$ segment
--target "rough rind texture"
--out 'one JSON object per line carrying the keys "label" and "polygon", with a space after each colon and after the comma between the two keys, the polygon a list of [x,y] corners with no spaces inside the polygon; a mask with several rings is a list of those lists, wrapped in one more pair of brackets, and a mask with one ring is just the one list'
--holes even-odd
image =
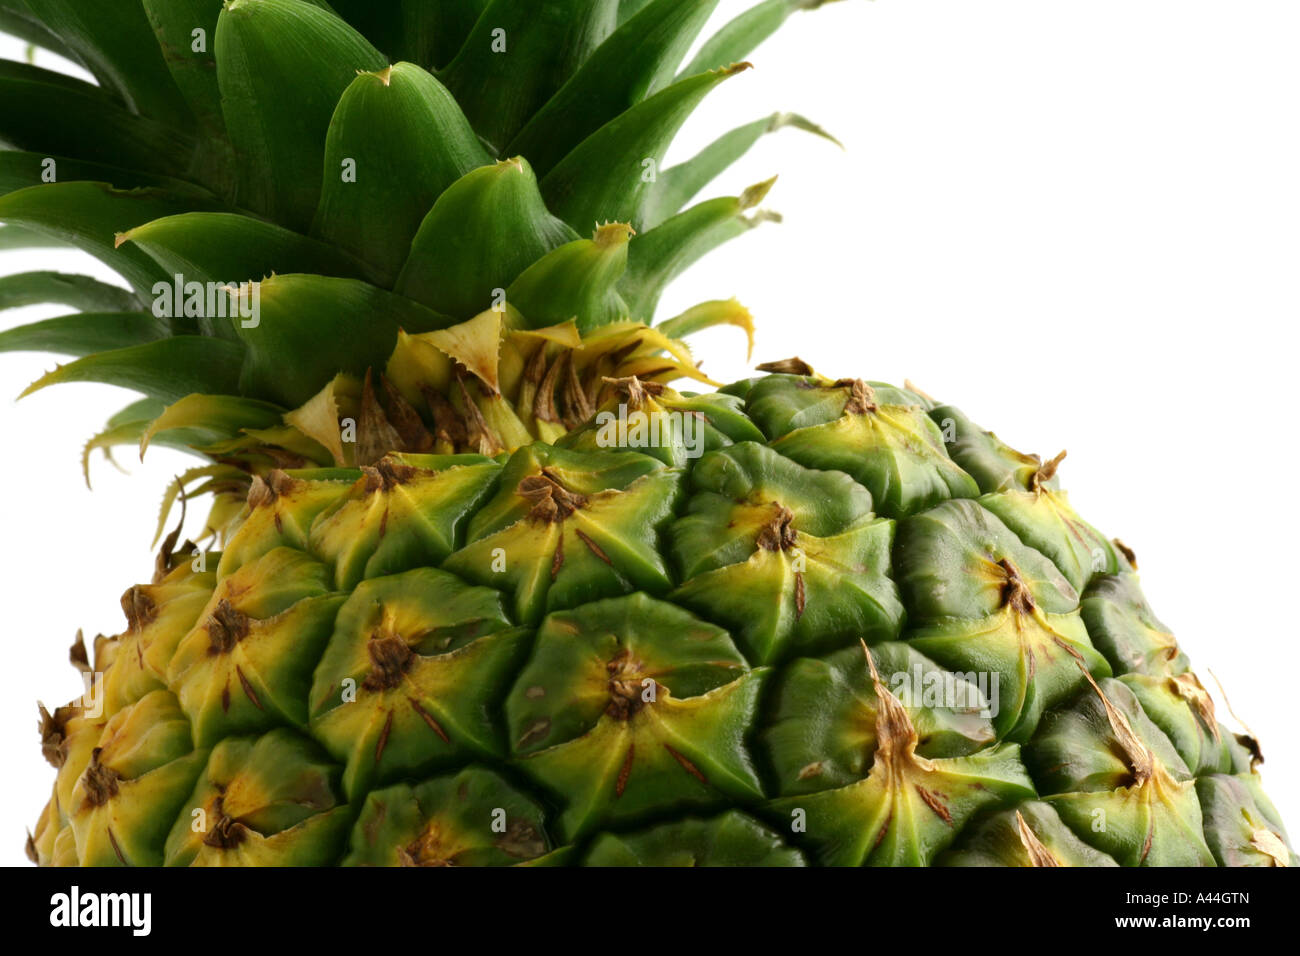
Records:
{"label": "rough rind texture", "polygon": [[1130,555],[1074,515],[1049,465],[1011,450],[952,410],[908,390],[780,373],[729,387],[767,441],[726,444],[692,460],[679,448],[604,448],[587,433],[494,459],[405,455],[363,472],[279,474],[259,484],[223,555],[181,556],[157,581],[127,591],[128,631],[95,647],[99,717],[70,704],[43,721],[44,744],[59,778],[30,848],[43,864],[684,865],[1086,865],[1291,864],[1280,820],[1259,787],[1250,749],[1225,729],[1176,644],[1142,599]]}

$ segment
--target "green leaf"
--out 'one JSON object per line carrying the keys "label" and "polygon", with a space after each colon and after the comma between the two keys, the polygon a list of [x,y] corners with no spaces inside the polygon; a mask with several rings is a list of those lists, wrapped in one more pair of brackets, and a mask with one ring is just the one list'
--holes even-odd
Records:
{"label": "green leaf", "polygon": [[149,313],[141,312],[82,312],[48,319],[0,332],[0,352],[21,351],[36,351],[81,356],[155,341],[168,335],[166,324]]}
{"label": "green leaf", "polygon": [[303,233],[308,229],[319,198],[324,147],[330,121],[340,96],[359,70],[380,70],[388,64],[382,55],[336,15],[296,0],[232,0],[222,10],[216,35],[216,56],[223,112],[240,168],[240,203]]}
{"label": "green leaf", "polygon": [[142,299],[151,297],[154,282],[171,279],[144,251],[128,245],[119,247],[115,240],[117,234],[154,219],[214,204],[156,189],[119,190],[103,183],[69,182],[30,187],[0,197],[0,221],[35,229],[72,244],[96,257],[122,275]]}
{"label": "green leaf", "polygon": [[325,176],[312,234],[376,266],[381,286],[391,287],[410,251],[411,242],[439,195],[466,173],[491,161],[453,97],[433,76],[412,63],[400,63],[375,73],[362,73],[347,87],[334,114],[325,147]]}
{"label": "green leaf", "polygon": [[[234,149],[227,134],[222,107],[215,54],[217,28],[223,0],[142,0],[173,79],[198,122],[201,140],[195,152],[192,176],[223,195],[233,196],[239,186]],[[305,0],[312,5],[329,8],[322,0]]]}
{"label": "green leaf", "polygon": [[612,32],[616,24],[618,0],[531,0],[525,4],[514,0],[493,0],[478,20],[456,57],[440,74],[480,136],[497,153]]}
{"label": "green leaf", "polygon": [[89,468],[90,455],[96,450],[102,450],[106,460],[115,464],[111,451],[113,447],[129,444],[137,444],[149,422],[161,412],[165,405],[156,400],[147,398],[134,402],[120,410],[107,421],[104,428],[84,443],[82,450],[82,471],[87,487],[91,487]]}
{"label": "green leaf", "polygon": [[597,228],[593,239],[578,239],[554,250],[528,268],[507,290],[507,301],[522,314],[531,328],[557,325],[576,317],[579,330],[585,331],[629,317],[628,306],[615,288],[627,265],[630,228],[616,223]]}
{"label": "green leaf", "polygon": [[737,326],[746,333],[748,343],[747,358],[752,354],[754,329],[752,315],[736,298],[725,300],[716,300],[700,303],[673,317],[656,324],[654,328],[671,339],[682,340],[704,329],[725,325]]}
{"label": "green leaf", "polygon": [[8,0],[0,4],[0,32],[16,37],[61,56],[74,63],[81,63],[79,56],[65,44],[63,40],[36,19],[27,6],[25,0]]}
{"label": "green leaf", "polygon": [[504,290],[533,263],[578,235],[547,210],[531,167],[520,157],[471,171],[446,190],[422,222],[394,290],[448,315],[467,320],[492,305],[496,289]]}
{"label": "green leaf", "polygon": [[430,65],[439,70],[457,54],[490,0],[456,0],[432,3],[427,0],[388,0],[380,4],[372,0],[333,0],[332,7],[394,62],[401,60]]}
{"label": "green leaf", "polygon": [[199,440],[204,445],[229,439],[240,435],[244,429],[261,429],[279,425],[282,421],[282,409],[270,403],[223,394],[214,395],[194,393],[171,404],[149,424],[140,441],[140,454],[142,459],[149,444],[160,435],[182,428],[191,436],[201,436]]}
{"label": "green leaf", "polygon": [[255,284],[241,292],[241,297],[257,295],[257,324],[246,327],[236,322],[236,331],[249,350],[240,388],[223,390],[261,397],[293,409],[305,403],[340,371],[363,375],[368,368],[382,368],[393,350],[399,328],[413,334],[447,327],[452,321],[412,301],[357,280],[310,275],[280,275]]}
{"label": "green leaf", "polygon": [[778,30],[790,15],[800,10],[814,9],[836,0],[765,0],[727,23],[703,45],[694,58],[679,74],[683,77],[720,68],[744,59],[762,42]]}
{"label": "green leaf", "polygon": [[187,194],[211,202],[212,195],[201,187],[185,181],[138,169],[110,165],[99,162],[40,152],[29,152],[17,150],[0,150],[0,195],[32,186],[46,184],[51,173],[61,182],[76,181],[104,182],[120,189],[155,187],[179,195]]}
{"label": "green leaf", "polygon": [[618,23],[622,24],[642,10],[652,0],[619,0],[618,11]]}
{"label": "green leaf", "polygon": [[742,156],[764,135],[786,127],[807,131],[840,145],[836,139],[819,126],[801,116],[791,113],[775,113],[770,116],[734,129],[720,137],[689,160],[661,172],[650,194],[643,216],[643,228],[650,229],[680,211],[700,190]]}
{"label": "green leaf", "polygon": [[532,118],[504,151],[509,155],[526,155],[541,176],[545,176],[563,157],[597,129],[664,86],[716,6],[718,0],[657,0],[622,24],[582,65],[578,71]]}
{"label": "green leaf", "polygon": [[141,4],[133,2],[116,4],[111,16],[105,15],[102,0],[24,0],[33,13],[53,33],[62,39],[103,85],[117,91],[131,110],[183,128],[192,123],[192,117],[166,67],[162,53]]}
{"label": "green leaf", "polygon": [[[106,460],[118,467],[112,456],[112,448],[128,445],[137,447],[151,423],[162,410],[162,404],[153,399],[144,399],[125,408],[112,418],[106,427],[83,444],[81,465],[87,488],[91,487],[89,471],[90,457],[95,450],[101,450]],[[204,438],[203,433],[174,429],[153,438],[153,444],[195,453]],[[171,502],[177,495],[176,485],[172,484],[164,501],[164,511],[159,518],[159,524],[154,543],[162,537],[163,527]],[[238,478],[242,473],[236,469],[227,467],[221,472],[222,466],[211,466],[211,474],[224,473]],[[208,469],[190,469],[180,478],[188,483],[189,477],[201,474]],[[203,494],[203,488],[190,490],[191,495]]]}
{"label": "green leaf", "polygon": [[187,280],[236,284],[246,281],[257,281],[276,273],[311,273],[349,278],[370,278],[370,270],[338,249],[271,223],[238,214],[213,212],[191,212],[157,219],[122,233],[121,240],[143,250],[169,275],[182,275]]}
{"label": "green leaf", "polygon": [[96,382],[131,389],[164,402],[173,402],[193,392],[237,393],[243,351],[238,344],[223,340],[197,336],[178,336],[144,344],[91,355],[57,367],[26,388],[19,397],[23,397],[50,385],[71,382]]}
{"label": "green leaf", "polygon": [[0,251],[12,249],[56,248],[70,248],[69,244],[40,232],[19,226],[9,225],[0,227]]}
{"label": "green leaf", "polygon": [[578,230],[606,221],[629,222],[637,228],[654,176],[648,174],[658,168],[673,137],[704,96],[722,82],[747,67],[742,65],[689,78],[670,86],[605,124],[573,150],[542,180],[541,188],[550,210]]}
{"label": "green leaf", "polygon": [[165,404],[153,398],[141,398],[121,409],[107,420],[106,427],[115,428],[121,425],[136,422],[150,422],[165,409]]}
{"label": "green leaf", "polygon": [[137,309],[140,303],[129,291],[87,276],[46,271],[38,271],[0,277],[0,310],[38,304],[58,304],[84,311],[102,311],[127,312]]}
{"label": "green leaf", "polygon": [[629,253],[628,270],[619,287],[626,298],[634,316],[648,319],[653,314],[660,295],[672,280],[701,257],[723,243],[747,232],[762,222],[773,218],[773,214],[744,215],[766,195],[774,180],[769,180],[748,189],[740,197],[723,197],[698,204],[639,237]]}
{"label": "green leaf", "polygon": [[[166,172],[187,168],[193,143],[191,138],[154,120],[137,115],[97,87],[68,76],[23,63],[0,61],[0,99],[6,106],[0,117],[0,140],[12,148],[38,153],[42,158],[57,154],[124,167]],[[66,171],[59,179],[74,178]]]}
{"label": "green leaf", "polygon": [[[153,30],[165,64],[177,87],[193,114],[205,128],[225,134],[214,51],[217,26],[222,4],[219,0],[142,0],[143,10]],[[200,44],[194,31],[202,31]],[[202,50],[195,50],[196,45],[202,45]]]}

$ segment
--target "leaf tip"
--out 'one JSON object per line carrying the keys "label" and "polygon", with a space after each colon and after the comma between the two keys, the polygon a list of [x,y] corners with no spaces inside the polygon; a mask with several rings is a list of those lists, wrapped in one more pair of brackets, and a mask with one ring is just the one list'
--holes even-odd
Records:
{"label": "leaf tip", "polygon": [[390,87],[394,68],[394,64],[390,64],[381,70],[372,71],[357,69],[357,76],[366,76],[373,77],[379,80],[384,87]]}
{"label": "leaf tip", "polygon": [[51,383],[55,377],[63,367],[63,365],[57,365],[54,369],[46,373],[27,386],[15,399],[20,400],[42,389]]}
{"label": "leaf tip", "polygon": [[625,245],[636,233],[630,223],[616,222],[608,222],[597,225],[593,235],[593,241],[598,247],[603,249]]}
{"label": "leaf tip", "polygon": [[774,176],[766,180],[746,188],[739,197],[739,202],[742,210],[748,210],[758,205],[767,195],[779,177]]}

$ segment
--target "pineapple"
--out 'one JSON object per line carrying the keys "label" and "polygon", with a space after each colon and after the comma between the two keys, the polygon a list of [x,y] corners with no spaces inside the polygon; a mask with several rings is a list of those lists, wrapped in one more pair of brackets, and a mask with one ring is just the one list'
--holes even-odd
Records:
{"label": "pineapple", "polygon": [[919,389],[820,374],[798,358],[758,366],[762,375],[716,389],[681,340],[704,327],[753,325],[736,301],[712,301],[651,325],[661,291],[690,262],[762,221],[767,184],[691,205],[698,191],[767,132],[787,125],[826,135],[806,119],[783,114],[738,127],[682,165],[658,168],[685,116],[790,15],[822,0],[766,0],[727,25],[681,65],[717,0],[120,0],[110,18],[89,0],[0,0],[0,27],[84,65],[97,86],[14,62],[4,65],[0,217],[8,244],[61,241],[91,252],[121,274],[127,288],[43,272],[0,279],[0,302],[64,302],[77,312],[0,333],[0,347],[72,355],[28,390],[76,380],[124,385],[140,393],[86,447],[174,445],[202,459],[168,490],[164,508],[211,498],[201,535],[181,543],[183,522],[163,538],[152,579],[125,591],[123,633],[73,647],[88,693],[41,717],[42,749],[58,773],[27,850],[44,865],[1290,865],[1295,856],[1256,775],[1259,746],[1221,726],[1209,695],[1139,589],[1134,552],[1078,517],[1058,481],[1063,459],[1024,455]]}

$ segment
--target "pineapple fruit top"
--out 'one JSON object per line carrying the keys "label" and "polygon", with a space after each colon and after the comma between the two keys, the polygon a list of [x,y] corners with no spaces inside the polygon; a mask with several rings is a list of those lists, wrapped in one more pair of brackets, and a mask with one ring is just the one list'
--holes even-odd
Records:
{"label": "pineapple fruit top", "polygon": [[[68,242],[98,257],[122,275],[128,290],[82,277],[38,272],[0,278],[0,307],[53,302],[79,311],[0,333],[0,350],[40,350],[73,356],[30,388],[68,381],[108,382],[143,395],[114,416],[85,451],[154,442],[195,450],[221,467],[194,477],[218,494],[274,467],[369,463],[386,450],[498,452],[559,435],[591,415],[606,377],[664,381],[684,375],[706,381],[678,339],[709,325],[732,324],[751,332],[750,316],[734,299],[708,302],[659,324],[656,336],[638,338],[668,282],[710,250],[775,215],[759,209],[771,180],[732,196],[691,203],[703,187],[768,133],[788,126],[827,136],[801,116],[783,112],[745,122],[677,166],[662,167],[671,139],[705,95],[749,67],[743,58],[792,14],[827,0],[764,0],[723,27],[686,59],[718,0],[121,0],[108,16],[97,0],[0,0],[0,28],[74,60],[96,77],[92,84],[24,63],[0,62],[0,239],[5,247]],[[330,414],[366,424],[362,447],[332,440]],[[576,363],[560,354],[593,337]]]}
{"label": "pineapple fruit top", "polygon": [[1255,741],[1229,733],[1173,637],[1142,598],[1132,553],[1079,518],[1056,480],[1060,463],[1021,454],[915,390],[820,377],[793,361],[773,375],[737,383],[705,403],[667,389],[627,386],[624,441],[589,425],[501,456],[393,454],[360,469],[277,470],[257,480],[222,552],[163,551],[155,581],[126,592],[127,631],[74,654],[95,677],[93,695],[43,717],[44,746],[59,776],[30,848],[41,863],[119,864],[618,865],[1287,865],[1294,862],[1281,822],[1257,783]]}

